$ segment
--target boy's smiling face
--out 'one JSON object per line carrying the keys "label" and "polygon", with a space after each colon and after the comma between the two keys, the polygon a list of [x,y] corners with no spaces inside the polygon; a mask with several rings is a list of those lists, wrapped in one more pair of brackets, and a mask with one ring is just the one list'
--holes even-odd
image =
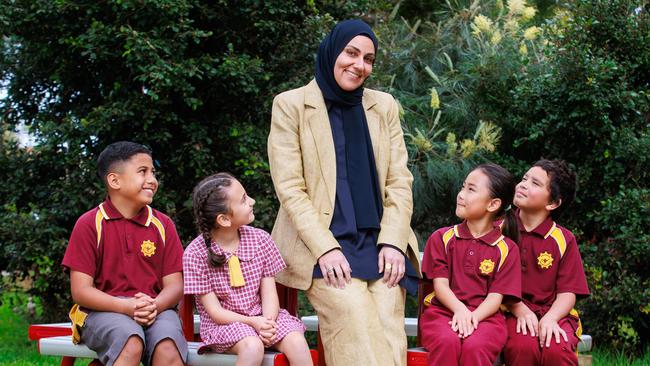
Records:
{"label": "boy's smiling face", "polygon": [[158,182],[155,176],[155,171],[153,165],[153,161],[150,155],[143,153],[134,154],[129,160],[117,164],[116,169],[107,176],[109,185],[114,191],[125,199],[141,206],[151,204],[158,187]]}
{"label": "boy's smiling face", "polygon": [[551,201],[550,182],[550,177],[546,171],[540,167],[534,166],[527,171],[517,185],[515,190],[515,194],[513,202],[519,209],[526,211],[535,211],[544,210],[551,211],[560,205],[552,202]]}

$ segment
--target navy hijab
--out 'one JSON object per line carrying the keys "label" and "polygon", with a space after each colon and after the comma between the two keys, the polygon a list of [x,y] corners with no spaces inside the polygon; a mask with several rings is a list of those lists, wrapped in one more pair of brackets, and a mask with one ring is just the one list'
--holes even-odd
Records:
{"label": "navy hijab", "polygon": [[357,229],[380,229],[380,220],[382,213],[382,203],[379,188],[375,162],[364,109],[362,104],[363,86],[351,91],[346,91],[340,88],[334,77],[334,67],[336,60],[349,42],[358,35],[363,35],[372,40],[376,54],[378,46],[377,39],[369,26],[361,20],[354,19],[343,21],[337,24],[321,43],[318,51],[315,70],[315,79],[326,101],[330,103],[331,108],[340,108],[342,117],[345,140],[347,173],[356,219]]}

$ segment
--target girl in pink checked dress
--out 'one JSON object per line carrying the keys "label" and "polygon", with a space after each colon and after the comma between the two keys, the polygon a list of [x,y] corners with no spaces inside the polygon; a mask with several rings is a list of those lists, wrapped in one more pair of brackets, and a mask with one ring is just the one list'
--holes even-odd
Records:
{"label": "girl in pink checked dress", "polygon": [[269,234],[262,230],[248,226],[254,219],[253,208],[255,201],[247,195],[245,190],[238,180],[226,173],[219,173],[203,179],[193,190],[193,206],[196,223],[200,233],[187,247],[183,255],[184,294],[194,294],[201,324],[200,333],[203,342],[198,353],[204,353],[210,350],[221,353],[225,352],[238,354],[236,366],[260,365],[263,359],[264,349],[272,347],[285,354],[291,365],[312,365],[312,361],[304,335],[305,328],[301,321],[280,308],[274,276],[286,266]]}

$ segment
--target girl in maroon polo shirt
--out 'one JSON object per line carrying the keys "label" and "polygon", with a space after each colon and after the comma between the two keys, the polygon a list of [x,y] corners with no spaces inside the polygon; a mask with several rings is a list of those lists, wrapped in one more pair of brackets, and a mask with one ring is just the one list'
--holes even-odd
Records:
{"label": "girl in maroon polo shirt", "polygon": [[[502,301],[511,302],[520,299],[521,285],[519,250],[513,240],[517,240],[518,233],[515,218],[510,206],[512,202],[515,183],[513,176],[506,169],[494,164],[483,164],[474,169],[466,178],[457,196],[456,215],[465,221],[458,225],[439,229],[431,235],[424,250],[423,271],[427,278],[433,279],[434,292],[425,299],[425,307],[420,322],[423,346],[429,351],[428,365],[482,365],[491,366],[498,356],[506,342],[506,325],[504,316],[499,310]],[[501,228],[493,223],[503,218],[504,222]]]}
{"label": "girl in maroon polo shirt", "polygon": [[196,305],[200,315],[200,334],[203,342],[199,354],[210,350],[237,354],[237,365],[258,365],[262,362],[265,348],[272,347],[284,353],[292,365],[312,365],[312,360],[304,335],[305,328],[301,321],[279,307],[274,276],[286,266],[270,235],[263,230],[248,226],[254,219],[253,206],[255,202],[246,192],[243,186],[231,174],[219,173],[203,179],[195,188],[193,194],[193,206],[196,223],[200,233],[187,247],[183,256],[184,290],[185,294],[195,294]]}
{"label": "girl in maroon polo shirt", "polygon": [[514,203],[518,208],[518,221],[520,233],[519,247],[521,252],[522,284],[522,301],[511,306],[507,319],[508,339],[505,351],[506,363],[513,365],[578,365],[576,350],[581,329],[577,312],[573,310],[577,297],[586,297],[589,293],[580,254],[573,234],[553,221],[552,217],[556,217],[574,201],[576,186],[576,176],[562,160],[541,160],[528,170],[516,188]]}

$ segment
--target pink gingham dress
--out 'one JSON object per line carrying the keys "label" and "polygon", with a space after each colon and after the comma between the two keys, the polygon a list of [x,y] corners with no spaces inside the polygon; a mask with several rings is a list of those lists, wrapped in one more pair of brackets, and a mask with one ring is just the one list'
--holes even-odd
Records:
{"label": "pink gingham dress", "polygon": [[[241,243],[235,253],[239,258],[245,283],[242,287],[231,288],[227,262],[220,268],[212,268],[207,264],[208,252],[203,238],[200,234],[186,248],[183,257],[184,293],[198,295],[214,292],[223,308],[246,316],[262,316],[261,296],[259,292],[262,278],[274,276],[287,266],[284,262],[270,235],[263,230],[243,225],[239,230]],[[204,353],[210,350],[221,353],[225,352],[246,336],[259,336],[253,327],[239,322],[223,325],[215,324],[197,297],[195,299],[200,318],[200,334],[202,342],[198,353]],[[305,332],[305,327],[300,320],[292,316],[285,309],[280,309],[276,322],[278,326],[276,342],[282,340],[289,332],[296,331]],[[228,261],[232,254],[222,250],[214,241],[211,248],[215,253],[225,255]]]}

